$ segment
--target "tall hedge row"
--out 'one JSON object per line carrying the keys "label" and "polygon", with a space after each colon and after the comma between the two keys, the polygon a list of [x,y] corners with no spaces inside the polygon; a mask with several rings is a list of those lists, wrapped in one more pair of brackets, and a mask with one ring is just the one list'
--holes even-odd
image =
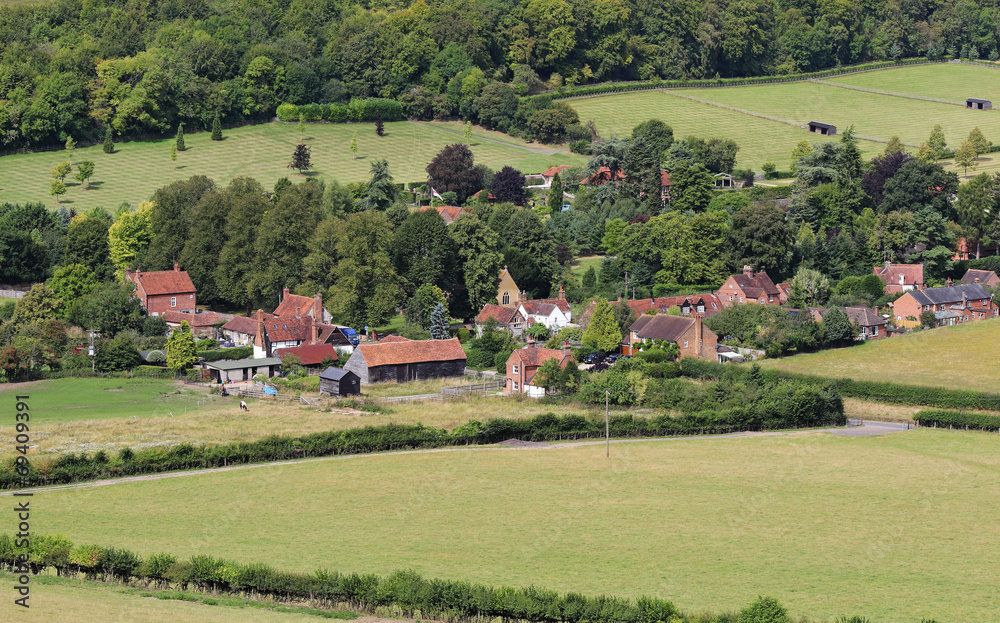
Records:
{"label": "tall hedge row", "polygon": [[[963,409],[1000,411],[1000,394],[966,390],[907,385],[884,381],[843,379],[836,379],[791,373],[775,370],[759,370],[763,378],[774,381],[782,378],[800,381],[817,386],[824,385],[832,386],[841,396],[850,397],[886,403],[926,406],[947,409]],[[751,366],[718,363],[686,358],[681,361],[681,374],[693,378],[717,379],[729,376],[741,378],[750,373]]]}
{"label": "tall hedge row", "polygon": [[29,548],[16,548],[11,535],[1,534],[0,539],[0,566],[13,571],[18,555],[27,554],[36,573],[52,566],[61,575],[83,574],[92,579],[136,580],[148,584],[173,584],[181,587],[287,599],[313,599],[329,605],[348,603],[372,610],[377,607],[395,606],[410,614],[419,610],[422,616],[475,617],[514,619],[544,623],[600,621],[622,623],[655,623],[668,621],[680,614],[671,602],[658,598],[642,597],[636,600],[606,596],[591,597],[573,593],[563,594],[535,587],[494,587],[466,582],[424,578],[413,571],[397,571],[388,576],[349,574],[320,570],[310,574],[281,572],[261,563],[244,564],[203,555],[181,560],[168,554],[152,555],[145,559],[127,550],[90,545],[75,546],[63,536],[34,535]]}
{"label": "tall hedge row", "polygon": [[253,347],[234,347],[211,350],[204,350],[196,352],[198,356],[207,362],[211,362],[223,360],[239,360],[249,358],[253,356]]}
{"label": "tall hedge row", "polygon": [[329,104],[309,104],[305,105],[283,104],[277,107],[276,115],[280,120],[288,122],[298,122],[301,115],[307,121],[317,121],[324,120],[332,122],[361,121],[374,121],[380,116],[385,121],[397,121],[403,118],[403,109],[401,104],[395,100],[384,98],[364,98],[351,100],[347,105],[337,103]]}
{"label": "tall hedge row", "polygon": [[[198,446],[188,444],[133,450],[127,447],[112,457],[103,452],[64,455],[50,461],[36,460],[29,465],[27,476],[34,486],[60,484],[135,475],[322,456],[493,443],[515,438],[537,441],[602,437],[605,429],[604,418],[599,416],[559,415],[548,413],[529,419],[492,418],[485,421],[471,421],[451,431],[419,425],[383,425],[294,436],[272,436],[254,441]],[[610,421],[610,433],[616,437],[650,437],[794,428],[845,424],[842,403],[836,393],[809,387],[801,387],[790,391],[786,388],[772,396],[738,408],[693,412],[678,416],[662,415],[648,418],[631,414],[615,414]],[[15,461],[10,458],[0,466],[0,489],[18,488],[20,480]]]}
{"label": "tall hedge row", "polygon": [[930,410],[924,410],[917,413],[914,418],[921,426],[980,430],[989,431],[1000,431],[1000,416],[980,413],[974,413],[958,411]]}

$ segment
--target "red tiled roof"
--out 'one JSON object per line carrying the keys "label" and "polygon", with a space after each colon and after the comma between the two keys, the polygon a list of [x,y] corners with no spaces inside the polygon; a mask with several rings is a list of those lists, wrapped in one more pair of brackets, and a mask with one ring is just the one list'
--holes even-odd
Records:
{"label": "red tiled roof", "polygon": [[[486,190],[484,189],[479,191],[478,191],[471,196],[474,198],[479,198],[479,196]],[[489,199],[496,199],[496,198],[490,191],[489,195]]]}
{"label": "red tiled roof", "polygon": [[[581,181],[581,185],[587,185],[591,184],[598,185],[602,185],[611,181],[611,170],[607,167],[601,167],[592,174],[587,176]],[[626,176],[620,169],[616,172],[615,179],[618,180],[624,180]]]}
{"label": "red tiled roof", "polygon": [[900,285],[899,276],[903,275],[903,284],[908,285],[920,285],[924,284],[923,271],[923,264],[891,264],[887,266],[878,266],[874,267],[874,274],[879,277],[888,285]]}
{"label": "red tiled roof", "polygon": [[780,296],[780,292],[766,273],[767,272],[757,272],[750,275],[745,273],[735,274],[732,277],[739,287],[743,290],[745,297],[754,299],[758,298],[763,294],[773,296]]}
{"label": "red tiled roof", "polygon": [[390,335],[385,337],[378,340],[378,343],[389,343],[408,342],[414,340],[397,335]]}
{"label": "red tiled roof", "polygon": [[570,165],[557,165],[549,168],[540,174],[544,177],[553,177],[557,173],[561,173],[572,166]]}
{"label": "red tiled roof", "polygon": [[229,330],[249,335],[256,335],[258,327],[258,319],[262,319],[267,320],[275,317],[265,312],[259,310],[249,317],[236,316],[223,325],[222,329]]}
{"label": "red tiled roof", "polygon": [[393,365],[434,361],[443,361],[466,360],[466,354],[457,337],[446,340],[431,340],[381,343],[371,344],[361,344],[358,348],[369,368],[386,365]]}
{"label": "red tiled roof", "polygon": [[[282,301],[272,314],[279,317],[288,318],[311,316],[313,311],[315,300],[311,297],[292,294],[285,294]],[[317,319],[322,320],[322,318]]]}
{"label": "red tiled roof", "polygon": [[521,303],[528,315],[543,316],[550,316],[553,311],[557,309],[557,305],[540,300],[530,300]]}
{"label": "red tiled roof", "polygon": [[661,186],[669,186],[673,183],[670,181],[668,172],[661,170]]}
{"label": "red tiled roof", "polygon": [[973,269],[968,269],[966,273],[961,280],[962,283],[967,284],[972,284],[977,283],[986,284],[995,283],[998,278],[997,274],[993,271]]}
{"label": "red tiled roof", "polygon": [[288,341],[309,341],[311,337],[312,318],[291,318],[273,317],[264,322],[265,331],[269,340],[273,342]]}
{"label": "red tiled roof", "polygon": [[333,345],[329,344],[316,344],[312,345],[305,345],[292,348],[285,348],[274,350],[274,356],[282,360],[287,355],[293,355],[299,358],[303,365],[316,365],[320,364],[328,357],[332,357],[333,360],[337,360],[338,356]]}
{"label": "red tiled roof", "polygon": [[476,316],[475,321],[478,324],[485,324],[491,318],[495,319],[499,325],[509,325],[518,312],[518,307],[504,306],[493,304],[486,304],[478,315]]}
{"label": "red tiled roof", "polygon": [[657,339],[675,342],[695,323],[695,319],[690,317],[666,315],[643,316],[629,327],[629,331],[637,332],[638,337],[642,339]]}
{"label": "red tiled roof", "polygon": [[[682,307],[687,303],[692,309],[692,313],[706,317],[722,311],[722,302],[713,292],[704,294],[682,295],[650,299],[630,300],[626,303],[639,315],[651,309],[665,311],[673,306]],[[697,307],[700,300],[703,304],[705,312],[697,312]]]}
{"label": "red tiled roof", "polygon": [[186,271],[171,270],[171,271],[138,272],[130,274],[130,278],[140,284],[147,295],[185,294],[196,293],[196,288]]}
{"label": "red tiled roof", "polygon": [[858,305],[860,306],[851,306],[840,308],[846,314],[850,321],[855,322],[861,327],[869,326],[877,326],[886,325],[887,321],[873,309],[866,306]]}
{"label": "red tiled roof", "polygon": [[450,224],[464,213],[469,212],[471,210],[456,206],[437,206],[433,207],[429,206],[423,206],[419,211],[424,212],[422,211],[434,210],[440,215],[446,224]]}
{"label": "red tiled roof", "polygon": [[555,306],[564,312],[569,312],[571,309],[569,302],[563,298],[549,298],[545,299],[533,299],[524,303],[539,304],[543,305],[546,304],[550,304]]}
{"label": "red tiled roof", "polygon": [[550,359],[555,359],[559,360],[560,366],[563,368],[572,357],[560,349],[554,349],[531,347],[526,347],[514,351],[507,362],[527,367],[531,367],[540,366]]}
{"label": "red tiled roof", "polygon": [[192,313],[176,311],[167,311],[160,314],[166,322],[179,324],[186,321],[192,327],[208,327],[224,321],[228,319],[233,319],[232,315],[213,312]]}

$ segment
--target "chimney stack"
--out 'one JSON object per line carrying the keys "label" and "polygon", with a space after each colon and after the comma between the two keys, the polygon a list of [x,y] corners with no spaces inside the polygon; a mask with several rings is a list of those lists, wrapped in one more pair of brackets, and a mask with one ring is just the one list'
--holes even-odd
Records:
{"label": "chimney stack", "polygon": [[534,339],[530,338],[529,339],[525,347],[527,349],[534,349],[536,345]]}
{"label": "chimney stack", "polygon": [[318,321],[314,316],[311,320],[311,339],[310,344],[317,344],[318,342],[319,332]]}
{"label": "chimney stack", "polygon": [[563,349],[564,356],[570,356],[571,354],[571,347],[569,341],[564,341],[563,345]]}
{"label": "chimney stack", "polygon": [[702,353],[703,335],[703,325],[700,317],[696,316],[695,319],[695,340],[696,356],[701,357]]}
{"label": "chimney stack", "polygon": [[518,301],[519,303],[527,301],[526,291],[523,291],[519,290],[518,293]]}
{"label": "chimney stack", "polygon": [[974,279],[974,283],[976,284],[980,283],[980,279],[977,275]]}
{"label": "chimney stack", "polygon": [[889,269],[891,265],[891,261],[888,260],[884,262],[884,267],[887,271]]}
{"label": "chimney stack", "polygon": [[[288,288],[286,287],[284,288],[283,289],[282,300],[288,296],[290,292]],[[279,303],[281,302],[280,300]]]}
{"label": "chimney stack", "polygon": [[565,292],[564,288],[560,284],[558,296],[559,300],[565,300]]}
{"label": "chimney stack", "polygon": [[323,308],[322,299],[322,295],[318,293],[314,296],[313,316],[317,322],[322,322],[323,318],[322,313]]}
{"label": "chimney stack", "polygon": [[750,278],[753,278],[754,274],[753,267],[750,265],[744,265],[743,270],[743,274]]}
{"label": "chimney stack", "polygon": [[174,272],[180,272],[179,265],[179,264],[176,260],[174,263]]}
{"label": "chimney stack", "polygon": [[946,286],[948,287],[952,287],[953,283],[951,278],[950,277],[946,279]]}

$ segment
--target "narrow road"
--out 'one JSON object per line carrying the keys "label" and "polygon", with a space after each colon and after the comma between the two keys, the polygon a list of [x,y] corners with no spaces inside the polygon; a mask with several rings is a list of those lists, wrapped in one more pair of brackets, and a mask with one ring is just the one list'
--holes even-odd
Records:
{"label": "narrow road", "polygon": [[[566,147],[552,148],[536,148],[514,144],[494,139],[478,136],[474,136],[475,140],[488,142],[543,155],[552,155],[566,150]],[[414,121],[407,121],[409,123],[426,128],[455,134],[464,136],[464,132],[447,128]]]}
{"label": "narrow road", "polygon": [[[575,447],[604,445],[606,440],[587,440],[562,443],[538,443],[505,445],[501,444],[397,451],[344,455],[237,465],[233,466],[144,475],[34,488],[26,490],[35,493],[95,487],[144,481],[193,476],[232,471],[264,468],[324,461],[345,460],[371,457],[450,452],[462,452],[492,450],[556,450]],[[797,435],[820,432],[849,436],[868,436],[907,431],[910,425],[904,423],[879,422],[867,421],[863,424],[844,427],[782,431],[756,432],[750,431],[727,434],[625,439],[611,439],[611,444],[730,438],[735,437],[764,437]],[[13,495],[13,491],[0,492],[0,497]]]}

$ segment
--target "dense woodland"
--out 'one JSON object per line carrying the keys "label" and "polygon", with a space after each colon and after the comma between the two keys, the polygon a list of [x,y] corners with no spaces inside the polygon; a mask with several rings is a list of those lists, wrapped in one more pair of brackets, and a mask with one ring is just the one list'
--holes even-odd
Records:
{"label": "dense woodland", "polygon": [[924,3],[869,0],[780,1],[740,0],[703,2],[683,0],[646,4],[625,0],[455,0],[406,4],[337,2],[330,0],[245,0],[234,2],[191,0],[57,0],[36,5],[0,8],[0,131],[5,149],[64,143],[70,135],[77,140],[98,140],[109,127],[117,134],[167,133],[183,121],[191,127],[209,127],[218,113],[226,123],[273,117],[278,104],[345,103],[353,98],[374,97],[397,99],[409,117],[461,116],[494,127],[545,139],[574,125],[571,112],[548,101],[520,102],[519,97],[562,85],[615,80],[784,74],[902,56],[995,58],[1000,40],[1000,10],[991,0]]}

